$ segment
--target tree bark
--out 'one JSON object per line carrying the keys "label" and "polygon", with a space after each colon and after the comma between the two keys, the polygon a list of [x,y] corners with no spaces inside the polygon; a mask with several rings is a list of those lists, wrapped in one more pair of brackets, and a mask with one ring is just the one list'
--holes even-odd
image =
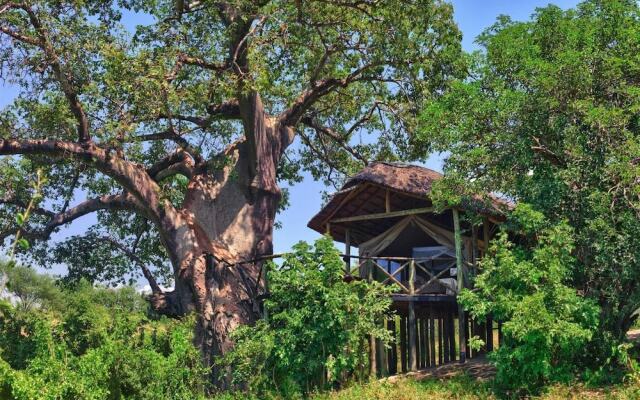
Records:
{"label": "tree bark", "polygon": [[[261,257],[273,253],[273,229],[276,212],[281,196],[276,177],[277,165],[284,150],[293,138],[292,130],[264,112],[259,96],[253,93],[239,103],[246,137],[231,146],[206,168],[192,175],[183,204],[178,214],[161,229],[166,246],[170,252],[175,271],[176,288],[173,292],[154,295],[152,302],[155,309],[165,314],[181,315],[194,310],[197,314],[196,342],[202,352],[205,365],[213,366],[216,357],[225,354],[234,346],[229,334],[239,326],[255,323],[260,318],[265,285],[261,278]],[[222,389],[228,382],[220,379],[218,383]],[[214,377],[221,379],[221,371],[214,371]]]}

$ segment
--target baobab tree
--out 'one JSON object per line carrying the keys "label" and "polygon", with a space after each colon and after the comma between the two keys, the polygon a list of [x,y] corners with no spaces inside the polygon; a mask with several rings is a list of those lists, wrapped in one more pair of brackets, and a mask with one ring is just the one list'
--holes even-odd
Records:
{"label": "baobab tree", "polygon": [[[17,232],[31,243],[31,255],[69,264],[69,277],[111,281],[142,274],[150,283],[152,306],[160,313],[176,316],[195,311],[198,316],[197,341],[206,357],[225,353],[232,345],[228,335],[236,326],[253,322],[259,315],[262,287],[260,258],[272,253],[272,234],[277,208],[284,203],[279,181],[295,180],[299,171],[307,170],[331,183],[370,160],[407,157],[421,102],[445,92],[449,81],[462,70],[459,30],[452,20],[452,6],[440,0],[255,0],[173,2],[136,0],[79,2],[32,0],[0,1],[0,56],[2,77],[20,92],[1,113],[0,127],[1,182],[2,224],[0,236],[7,244]],[[31,193],[27,183],[36,169],[43,169],[48,178],[42,201],[24,226],[16,226],[13,218],[27,203]],[[89,213],[98,213],[97,223],[84,233],[53,244],[48,240],[53,233]],[[118,23],[123,12],[154,21],[131,32]],[[162,290],[157,275],[172,277],[174,290]]]}

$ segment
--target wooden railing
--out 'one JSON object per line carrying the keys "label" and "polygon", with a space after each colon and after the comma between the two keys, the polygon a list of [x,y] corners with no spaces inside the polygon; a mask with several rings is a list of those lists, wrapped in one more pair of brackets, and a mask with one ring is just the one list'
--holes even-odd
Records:
{"label": "wooden railing", "polygon": [[[383,279],[380,283],[395,285],[399,290],[399,294],[411,295],[428,294],[427,289],[436,284],[442,287],[445,291],[449,290],[456,296],[458,292],[458,287],[443,279],[443,276],[447,274],[451,268],[456,266],[456,260],[451,258],[434,257],[428,258],[386,257],[369,257],[344,255],[346,264],[345,275],[366,279],[372,279],[373,275],[372,271],[376,271],[380,273]],[[426,282],[422,283],[417,287],[417,271],[422,271],[427,278]],[[433,265],[435,261],[448,261],[448,264],[438,266],[438,269],[443,269],[436,272]],[[390,262],[396,262],[400,265],[392,271],[390,267]],[[406,281],[401,278],[404,271],[407,271],[408,278]],[[352,259],[358,260],[356,264],[353,268],[350,264]],[[387,262],[387,267],[380,264],[385,261]]]}

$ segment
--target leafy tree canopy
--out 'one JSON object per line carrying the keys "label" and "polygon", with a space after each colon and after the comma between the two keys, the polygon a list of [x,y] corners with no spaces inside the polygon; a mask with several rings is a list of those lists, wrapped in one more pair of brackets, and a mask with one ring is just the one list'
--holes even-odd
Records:
{"label": "leafy tree canopy", "polygon": [[[81,237],[71,237],[52,252],[41,244],[33,254],[72,264],[71,276],[116,282],[150,272],[139,266],[150,266],[158,277],[169,277],[172,273],[160,238],[169,235],[158,231],[161,219],[181,203],[193,177],[206,170],[212,173],[223,170],[228,149],[239,140],[259,145],[247,124],[249,93],[258,93],[267,113],[300,139],[299,146],[278,157],[278,180],[296,180],[301,169],[336,185],[344,174],[370,160],[408,157],[408,142],[424,100],[441,94],[451,77],[460,75],[460,33],[452,20],[452,6],[440,0],[295,1],[267,0],[191,1],[1,1],[0,5],[0,77],[19,88],[17,99],[0,113],[1,154],[24,154],[23,158],[0,159],[1,240],[17,231],[13,217],[24,205],[31,191],[27,182],[37,168],[44,168],[48,180],[43,201],[23,231],[27,240],[44,239],[68,222],[98,210],[98,224]],[[153,22],[129,32],[120,24],[123,14],[151,16]],[[81,193],[96,200],[73,207]]]}
{"label": "leafy tree canopy", "polygon": [[456,190],[443,191],[448,196],[488,189],[520,202],[529,204],[553,224],[566,220],[573,229],[566,233],[568,241],[573,239],[578,262],[572,270],[573,285],[602,305],[602,321],[607,335],[622,339],[633,320],[633,314],[640,304],[640,180],[640,57],[640,9],[636,1],[626,0],[607,1],[589,0],[566,12],[555,6],[538,9],[529,22],[515,22],[504,16],[477,38],[484,50],[469,57],[472,67],[469,78],[455,84],[454,90],[425,108],[422,118],[421,140],[425,147],[451,151],[445,167]]}

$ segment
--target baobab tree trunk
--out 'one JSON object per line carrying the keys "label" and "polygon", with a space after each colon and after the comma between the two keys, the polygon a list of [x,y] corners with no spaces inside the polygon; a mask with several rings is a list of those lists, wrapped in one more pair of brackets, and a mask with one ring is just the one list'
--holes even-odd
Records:
{"label": "baobab tree trunk", "polygon": [[276,182],[277,165],[284,150],[293,139],[291,128],[281,126],[276,119],[266,116],[258,95],[254,93],[239,105],[245,128],[245,138],[232,145],[206,168],[192,177],[180,212],[184,229],[171,228],[172,234],[163,236],[176,270],[176,289],[171,295],[157,298],[154,305],[159,309],[175,311],[178,315],[194,310],[198,315],[196,339],[206,363],[210,366],[216,356],[224,355],[234,346],[229,334],[240,325],[253,324],[261,315],[261,299],[264,294],[264,282],[261,278],[262,264],[259,258],[273,253],[273,229],[276,211],[282,194]]}

